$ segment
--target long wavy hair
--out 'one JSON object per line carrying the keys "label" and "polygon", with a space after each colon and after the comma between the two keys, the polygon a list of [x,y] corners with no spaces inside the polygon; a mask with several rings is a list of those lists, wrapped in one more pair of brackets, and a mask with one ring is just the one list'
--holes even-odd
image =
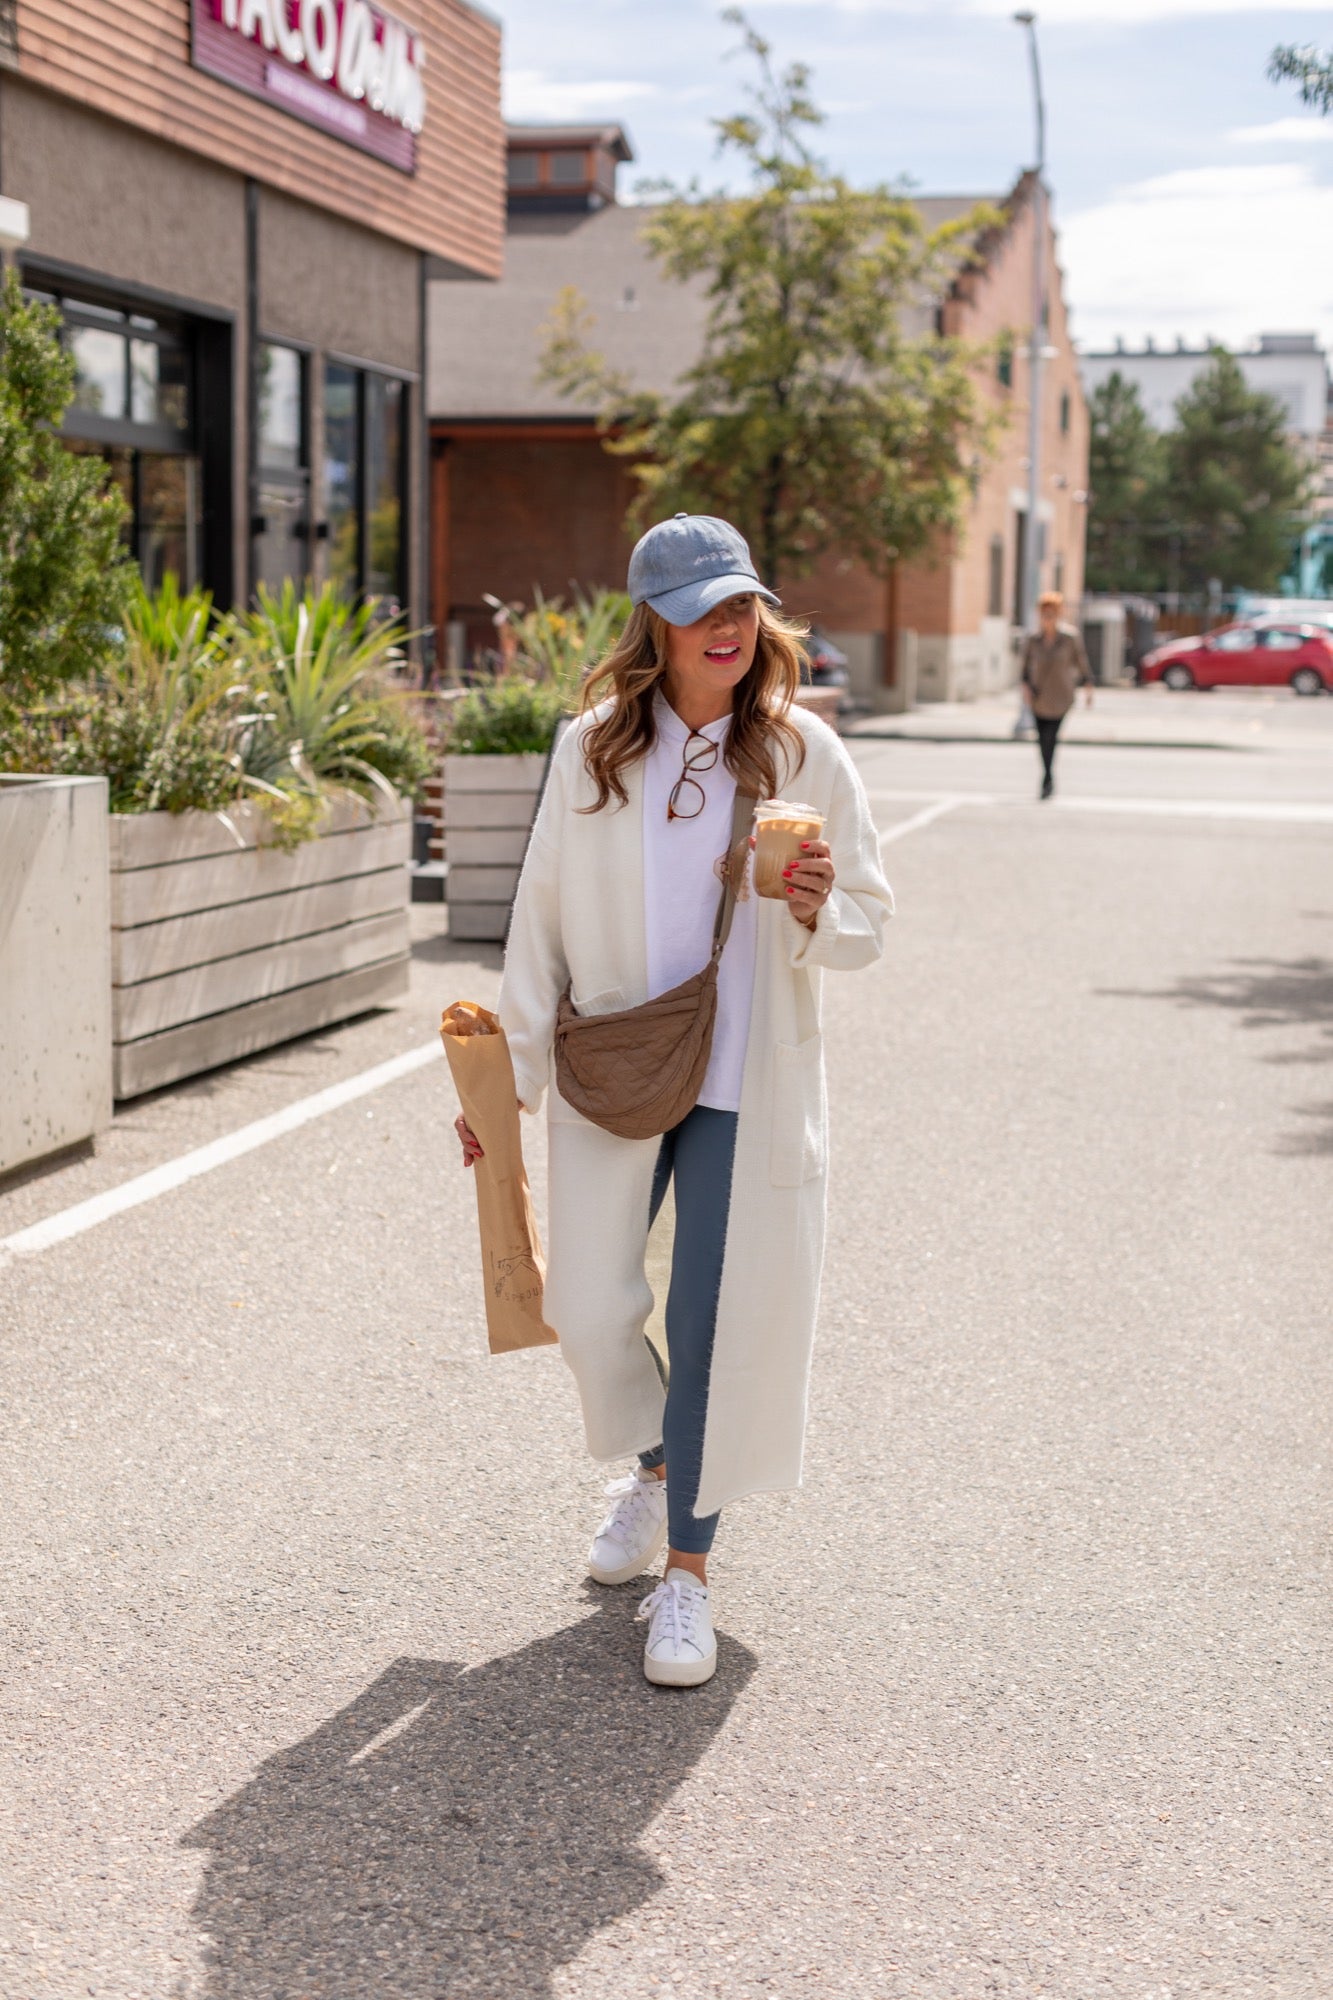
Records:
{"label": "long wavy hair", "polygon": [[[585,681],[580,708],[586,713],[610,696],[612,709],[588,730],[584,744],[585,764],[598,792],[596,803],[581,810],[591,813],[604,809],[613,795],[622,806],[629,801],[623,772],[650,751],[657,735],[653,700],[666,672],[669,625],[648,604],[636,606],[613,649]],[[758,637],[752,666],[735,688],[732,723],[723,760],[742,791],[763,799],[778,791],[777,747],[786,749],[792,773],[801,768],[805,753],[804,737],[788,716],[799,682],[808,627],[779,615],[758,598]]]}

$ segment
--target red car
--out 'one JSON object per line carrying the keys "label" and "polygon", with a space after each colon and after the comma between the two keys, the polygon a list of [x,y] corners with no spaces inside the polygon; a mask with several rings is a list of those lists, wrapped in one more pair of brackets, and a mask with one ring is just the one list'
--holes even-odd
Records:
{"label": "red car", "polygon": [[1144,683],[1160,680],[1172,689],[1288,685],[1298,694],[1311,695],[1333,690],[1333,634],[1309,624],[1264,623],[1237,622],[1204,635],[1173,640],[1155,649],[1142,660],[1139,678]]}

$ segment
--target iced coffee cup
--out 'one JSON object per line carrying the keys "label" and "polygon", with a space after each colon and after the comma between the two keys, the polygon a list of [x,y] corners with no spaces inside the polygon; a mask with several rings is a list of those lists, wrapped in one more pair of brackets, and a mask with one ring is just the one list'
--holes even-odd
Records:
{"label": "iced coffee cup", "polygon": [[821,839],[824,825],[823,816],[811,806],[771,798],[758,804],[755,811],[754,889],[759,896],[775,899],[784,899],[788,885],[784,878],[784,870],[802,857],[802,842]]}

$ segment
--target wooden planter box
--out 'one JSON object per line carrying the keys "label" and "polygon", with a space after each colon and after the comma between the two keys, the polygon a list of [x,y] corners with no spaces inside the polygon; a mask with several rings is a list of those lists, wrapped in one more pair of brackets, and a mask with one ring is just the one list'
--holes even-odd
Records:
{"label": "wooden planter box", "polygon": [[506,935],[509,913],[548,761],[546,755],[454,755],[444,758],[445,833],[448,870],[446,890],[451,938],[502,943]]}
{"label": "wooden planter box", "polygon": [[0,1174],[86,1140],[110,1122],[112,1106],[107,880],[107,781],[103,778],[5,775],[0,778]]}
{"label": "wooden planter box", "polygon": [[163,813],[111,817],[112,1012],[115,1096],[129,1098],[398,998],[407,992],[410,963],[408,912],[411,812],[409,804],[372,806],[345,798],[331,805],[321,834],[287,853],[271,844],[271,825],[257,807],[239,806],[227,814]]}

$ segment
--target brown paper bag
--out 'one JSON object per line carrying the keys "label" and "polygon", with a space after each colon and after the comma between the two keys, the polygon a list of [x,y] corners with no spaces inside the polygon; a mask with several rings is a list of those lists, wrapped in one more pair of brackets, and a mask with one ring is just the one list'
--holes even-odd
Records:
{"label": "brown paper bag", "polygon": [[465,1120],[480,1142],[484,1156],[475,1163],[483,1274],[490,1352],[501,1353],[553,1342],[558,1338],[542,1319],[545,1267],[522,1154],[516,1084],[507,1039],[496,1015],[474,1003],[458,1002],[443,1011],[440,1031]]}

